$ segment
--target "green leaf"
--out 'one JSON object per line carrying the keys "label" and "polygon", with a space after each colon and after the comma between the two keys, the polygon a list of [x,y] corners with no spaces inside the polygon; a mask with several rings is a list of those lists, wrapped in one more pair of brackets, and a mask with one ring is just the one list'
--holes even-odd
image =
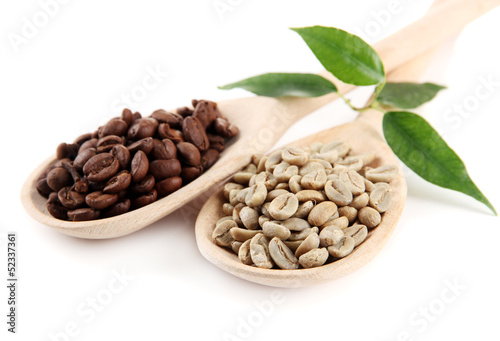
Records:
{"label": "green leaf", "polygon": [[367,85],[373,85],[381,83],[385,80],[385,73],[382,61],[374,49],[360,38],[345,31],[335,28],[319,26],[311,26],[313,27],[295,28],[291,28],[300,35],[318,59],[326,69],[340,80],[346,83],[362,86]]}
{"label": "green leaf", "polygon": [[430,83],[424,83],[420,84],[416,83],[400,82],[402,83],[387,83],[381,92],[377,99],[379,103],[402,109],[407,109],[416,108],[425,103],[433,99],[439,91],[446,88],[446,87]]}
{"label": "green leaf", "polygon": [[383,122],[383,129],[386,140],[393,151],[404,163],[422,178],[436,185],[464,193],[476,199],[487,206],[496,214],[494,207],[471,180],[462,161],[432,127],[428,122],[418,115],[408,112],[402,111],[400,112],[389,112],[384,115]]}
{"label": "green leaf", "polygon": [[220,89],[225,89],[242,88],[258,95],[272,97],[290,96],[305,97],[316,97],[337,91],[336,87],[333,83],[318,75],[313,74],[291,73],[268,73],[246,79],[220,87]]}

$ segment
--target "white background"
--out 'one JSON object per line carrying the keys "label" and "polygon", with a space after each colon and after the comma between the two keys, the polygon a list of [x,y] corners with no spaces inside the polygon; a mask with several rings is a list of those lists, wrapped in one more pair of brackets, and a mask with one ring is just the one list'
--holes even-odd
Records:
{"label": "white background", "polygon": [[[397,15],[381,16],[391,1],[220,1],[233,5],[220,17],[210,0],[184,1],[69,1],[59,7],[52,17],[16,48],[8,39],[14,35],[21,35],[26,19],[31,22],[43,11],[37,0],[15,1],[0,4],[1,39],[0,43],[1,167],[0,319],[1,339],[40,340],[81,340],[183,339],[216,340],[298,339],[387,340],[499,339],[498,316],[500,279],[498,275],[500,223],[485,207],[466,196],[430,185],[407,170],[408,196],[405,212],[388,244],[370,264],[346,278],[313,287],[298,289],[277,289],[250,283],[223,272],[205,260],[197,250],[194,235],[194,204],[132,235],[112,240],[92,241],[75,239],[58,233],[28,217],[19,200],[21,185],[32,170],[55,150],[60,141],[68,142],[115,116],[122,95],[130,95],[152,68],[168,73],[131,108],[147,114],[158,108],[174,108],[188,104],[192,98],[225,99],[251,95],[241,90],[221,91],[216,86],[264,72],[277,71],[317,72],[322,68],[298,36],[286,28],[314,25],[336,26],[359,34],[372,43],[423,15],[431,1],[400,0]],[[469,173],[496,208],[500,209],[498,170],[500,83],[498,35],[500,28],[500,11],[494,11],[467,27],[459,37],[441,49],[423,79],[449,86],[431,103],[417,110],[439,129],[468,166]],[[18,232],[18,335],[7,334],[6,231]],[[333,103],[295,125],[277,144],[282,144],[356,117],[342,103]],[[475,92],[488,77],[496,82],[487,99],[474,100]],[[113,281],[118,271],[130,277],[121,286]],[[263,305],[271,312],[264,317],[255,304]],[[98,310],[89,307],[88,300],[97,297]],[[107,296],[109,283],[120,291]],[[447,289],[452,282],[459,283],[455,293]],[[464,113],[457,111],[459,105],[468,105]],[[67,336],[68,326],[77,336]]]}

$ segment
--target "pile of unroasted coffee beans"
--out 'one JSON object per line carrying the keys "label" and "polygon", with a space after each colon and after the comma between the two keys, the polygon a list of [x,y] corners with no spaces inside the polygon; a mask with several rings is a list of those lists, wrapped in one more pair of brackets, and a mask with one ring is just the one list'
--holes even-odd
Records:
{"label": "pile of unroasted coffee beans", "polygon": [[351,145],[342,141],[335,141],[327,144],[315,143],[304,149],[289,147],[278,150],[268,156],[256,155],[248,166],[234,175],[232,181],[224,185],[223,194],[227,201],[222,208],[225,215],[216,224],[212,237],[217,245],[232,249],[238,256],[242,263],[262,268],[296,269],[317,267],[347,256],[367,238],[369,231],[379,225],[383,214],[391,205],[391,188],[389,184],[398,174],[398,168],[392,164],[374,168],[368,166],[375,158],[375,154],[350,155]]}
{"label": "pile of unroasted coffee beans", "polygon": [[160,109],[155,111],[148,117],[142,117],[140,113],[133,113],[128,109],[123,110],[121,117],[113,118],[95,132],[80,136],[72,144],[62,143],[57,147],[57,161],[42,172],[36,184],[39,193],[48,198],[46,207],[50,214],[59,219],[77,221],[82,221],[115,216],[146,205],[175,191],[196,178],[215,163],[225,146],[225,139],[233,137],[238,133],[238,129],[222,116],[215,103],[207,100],[192,100],[193,109],[186,107],[180,108],[174,113]]}

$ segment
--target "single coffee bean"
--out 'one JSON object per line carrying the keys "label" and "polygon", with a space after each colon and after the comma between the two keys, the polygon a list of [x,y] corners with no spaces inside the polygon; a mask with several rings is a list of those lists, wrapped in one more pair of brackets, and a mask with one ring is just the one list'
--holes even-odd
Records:
{"label": "single coffee bean", "polygon": [[250,240],[245,241],[240,247],[238,251],[238,257],[243,264],[249,265],[253,264],[253,262],[251,258],[250,249],[251,238]]}
{"label": "single coffee bean", "polygon": [[282,159],[288,163],[292,165],[301,166],[305,165],[309,157],[306,151],[303,150],[298,148],[290,147],[286,147],[282,152]]}
{"label": "single coffee bean", "polygon": [[149,192],[138,197],[131,199],[131,206],[136,209],[147,205],[152,203],[152,202],[156,201],[158,195],[156,190],[154,189]]}
{"label": "single coffee bean", "polygon": [[169,124],[165,123],[160,123],[158,129],[158,135],[161,139],[165,140],[166,139],[170,140],[175,144],[180,143],[178,142],[183,142],[183,136],[180,136],[175,129],[171,128]]}
{"label": "single coffee bean", "polygon": [[241,209],[239,213],[240,219],[245,227],[250,230],[255,230],[259,229],[259,213],[256,209],[246,206]]}
{"label": "single coffee bean", "polygon": [[62,188],[73,184],[73,180],[70,173],[62,167],[57,167],[48,172],[46,180],[48,185],[53,191],[58,192]]}
{"label": "single coffee bean", "polygon": [[354,198],[352,202],[350,204],[351,207],[353,207],[359,211],[362,208],[368,205],[369,201],[369,197],[368,193],[362,193],[362,194]]}
{"label": "single coffee bean", "polygon": [[291,250],[283,243],[283,241],[276,237],[271,239],[269,243],[269,253],[271,257],[274,262],[279,268],[288,270],[297,269],[299,266],[298,260]]}
{"label": "single coffee bean", "polygon": [[68,219],[68,209],[61,204],[58,199],[58,193],[56,192],[52,192],[49,196],[46,206],[47,211],[55,218],[64,220]]}
{"label": "single coffee bean", "polygon": [[123,191],[128,188],[131,182],[132,178],[130,174],[127,170],[124,170],[118,173],[109,180],[107,182],[103,190],[104,193],[109,194],[116,194]]}
{"label": "single coffee bean", "polygon": [[265,201],[267,194],[267,190],[264,184],[260,184],[251,186],[245,196],[245,202],[247,206],[252,207],[256,207],[263,204]]}
{"label": "single coffee bean", "polygon": [[228,199],[229,201],[229,196],[230,192],[234,189],[240,190],[243,189],[243,185],[231,182],[229,182],[225,184],[223,190],[223,194],[227,201]]}
{"label": "single coffee bean", "polygon": [[215,111],[216,104],[214,102],[203,100],[199,100],[194,107],[195,108],[192,116],[198,119],[201,123],[205,129],[213,123],[216,118]]}
{"label": "single coffee bean", "polygon": [[123,139],[119,136],[113,135],[109,135],[99,139],[97,143],[97,153],[109,152],[115,145],[119,145],[123,144]]}
{"label": "single coffee bean", "polygon": [[63,187],[63,188],[59,190],[58,195],[59,202],[65,207],[69,209],[75,209],[85,204],[85,195],[77,192],[75,191],[70,187]]}
{"label": "single coffee bean", "polygon": [[265,202],[270,202],[280,195],[283,194],[287,194],[290,192],[285,189],[275,189],[268,192],[266,197]]}
{"label": "single coffee bean", "polygon": [[85,133],[87,134],[83,134],[76,138],[73,143],[79,145],[77,146],[81,146],[83,143],[92,138],[91,135],[93,134],[89,133]]}
{"label": "single coffee bean", "polygon": [[172,127],[180,127],[182,123],[183,117],[177,113],[172,113],[162,109],[161,109],[154,111],[151,115],[151,117],[155,119],[160,123],[167,123]]}
{"label": "single coffee bean", "polygon": [[368,230],[366,226],[359,224],[354,224],[353,226],[343,229],[344,234],[353,238],[355,242],[355,247],[359,245],[366,239],[368,232]]}
{"label": "single coffee bean", "polygon": [[118,161],[120,166],[120,169],[124,169],[124,170],[129,168],[131,160],[131,155],[128,149],[123,145],[116,145],[111,149],[110,153],[115,156],[115,157]]}
{"label": "single coffee bean", "polygon": [[91,220],[98,219],[100,215],[100,211],[90,208],[81,208],[69,211],[68,211],[67,215],[71,221],[86,221]]}
{"label": "single coffee bean", "polygon": [[374,190],[370,193],[369,202],[370,206],[374,208],[381,213],[385,212],[390,206],[391,204],[392,195],[391,190],[389,186],[376,186]]}
{"label": "single coffee bean", "polygon": [[100,191],[96,191],[89,194],[85,197],[85,201],[89,207],[96,209],[104,209],[110,206],[115,203],[118,199],[118,196],[115,194],[106,194]]}
{"label": "single coffee bean", "polygon": [[339,206],[345,206],[350,204],[353,200],[353,196],[349,186],[339,179],[329,180],[325,185],[324,190],[325,188],[325,193],[328,199],[332,201]]}
{"label": "single coffee bean", "polygon": [[180,175],[181,171],[181,165],[178,159],[173,159],[171,160],[155,160],[149,163],[149,173],[152,174],[157,182],[164,179]]}
{"label": "single coffee bean", "polygon": [[185,117],[190,116],[193,114],[193,109],[192,109],[188,107],[181,107],[176,109],[176,113],[180,115],[185,118]]}
{"label": "single coffee bean", "polygon": [[80,151],[73,161],[73,164],[77,169],[82,170],[82,169],[84,165],[89,159],[97,154],[97,152],[95,148],[89,148],[82,151]]}
{"label": "single coffee bean", "polygon": [[341,160],[338,160],[335,164],[335,166],[340,165],[346,168],[346,169],[353,170],[357,172],[361,170],[363,166],[363,160],[358,156],[349,156]]}
{"label": "single coffee bean", "polygon": [[316,190],[303,190],[301,191],[300,191],[295,194],[300,203],[301,202],[313,201],[318,203],[327,200],[326,196],[323,193]]}
{"label": "single coffee bean", "polygon": [[330,151],[335,150],[338,152],[339,157],[345,157],[351,149],[351,147],[347,142],[341,141],[333,141],[325,145],[323,145],[319,151],[321,153],[326,153]]}
{"label": "single coffee bean", "polygon": [[163,180],[156,183],[155,187],[159,197],[163,197],[178,190],[182,185],[182,178],[181,178],[177,176],[174,176]]}
{"label": "single coffee bean", "polygon": [[341,217],[339,217],[329,220],[321,226],[322,229],[326,228],[326,227],[334,225],[341,228],[342,229],[347,228],[349,224],[349,221],[347,217],[343,216]]}
{"label": "single coffee bean", "polygon": [[164,143],[166,151],[166,159],[173,159],[177,158],[177,148],[175,144],[172,140],[167,139],[163,139],[162,142]]}
{"label": "single coffee bean", "polygon": [[230,233],[233,238],[237,241],[244,242],[247,240],[251,239],[258,233],[260,233],[260,231],[254,230],[249,230],[244,228],[234,227],[230,229]]}
{"label": "single coffee bean", "polygon": [[319,247],[320,243],[320,238],[317,233],[310,233],[312,234],[308,235],[295,251],[295,256],[298,257],[310,251]]}
{"label": "single coffee bean", "polygon": [[[172,159],[168,153],[165,145],[162,140],[157,139],[153,139],[153,147],[151,152],[150,157],[155,160],[165,160]],[[171,141],[169,142],[173,144]]]}
{"label": "single coffee bean", "polygon": [[282,225],[292,231],[301,231],[303,230],[311,227],[309,223],[305,220],[301,218],[296,217],[292,217],[282,221]]}
{"label": "single coffee bean", "polygon": [[361,194],[366,191],[365,190],[365,184],[364,180],[366,180],[357,172],[358,171],[345,169],[341,171],[338,178],[348,186],[354,196],[356,196]]}
{"label": "single coffee bean", "polygon": [[308,215],[314,206],[314,202],[310,200],[308,201],[306,201],[299,205],[297,212],[291,217],[303,218],[303,219],[307,218]]}
{"label": "single coffee bean", "polygon": [[142,118],[133,122],[128,130],[127,137],[132,140],[138,140],[143,139],[149,137],[153,137],[156,133],[157,129],[159,125],[158,121],[153,118]]}
{"label": "single coffee bean", "polygon": [[124,122],[125,121],[128,127],[131,125],[134,120],[133,114],[130,109],[126,108],[122,110],[121,118]]}
{"label": "single coffee bean", "polygon": [[56,154],[56,158],[59,160],[63,159],[68,158],[72,160],[76,157],[77,154],[79,149],[79,145],[77,144],[70,144],[62,143],[57,147]]}
{"label": "single coffee bean", "polygon": [[108,153],[102,153],[94,156],[87,161],[83,167],[83,171],[87,178],[91,181],[104,181],[112,177],[118,170],[120,166],[118,161],[112,154]]}
{"label": "single coffee bean", "polygon": [[180,176],[185,184],[190,182],[197,178],[203,171],[203,167],[199,166],[195,167],[194,166],[190,166],[188,167],[184,167],[182,168]]}
{"label": "single coffee bean", "polygon": [[205,151],[201,157],[201,166],[202,166],[204,170],[206,170],[212,167],[218,159],[219,157],[219,153],[220,152],[215,149],[209,148],[206,152]]}
{"label": "single coffee bean", "polygon": [[308,162],[299,169],[299,174],[302,176],[304,176],[309,173],[314,172],[325,171],[325,168],[320,162],[316,161],[308,160]]}
{"label": "single coffee bean", "polygon": [[114,118],[109,121],[103,126],[99,129],[99,137],[101,138],[106,136],[111,135],[123,136],[127,131],[128,127],[127,122],[120,118]]}
{"label": "single coffee bean", "polygon": [[365,176],[369,181],[376,182],[385,182],[389,183],[391,181],[397,176],[399,172],[399,168],[395,165],[386,165],[373,169],[369,169],[365,171]]}
{"label": "single coffee bean", "polygon": [[347,206],[342,206],[344,207],[340,207],[338,210],[339,215],[347,218],[350,224],[352,224],[357,219],[358,215],[358,211],[353,207]]}
{"label": "single coffee bean", "polygon": [[141,180],[137,183],[133,183],[129,188],[130,188],[131,193],[138,194],[143,194],[149,192],[154,188],[155,184],[156,183],[154,178],[152,175],[148,174]]}
{"label": "single coffee bean", "polygon": [[285,161],[283,161],[274,167],[273,174],[274,176],[278,182],[278,183],[283,182],[288,182],[292,176],[297,175],[298,173],[298,167],[294,165],[291,165]]}
{"label": "single coffee bean", "polygon": [[324,248],[318,248],[310,251],[304,254],[299,257],[299,264],[304,268],[310,268],[317,267],[322,265],[327,261],[329,254],[329,252]]}
{"label": "single coffee bean", "polygon": [[339,227],[335,225],[330,225],[324,228],[323,228],[319,234],[320,245],[323,247],[326,247],[331,246],[340,243],[345,237],[344,231]]}
{"label": "single coffee bean", "polygon": [[319,190],[324,188],[327,178],[326,173],[323,167],[320,168],[322,169],[315,170],[307,173],[302,176],[300,184],[304,189],[315,190]]}
{"label": "single coffee bean", "polygon": [[187,142],[181,142],[177,144],[177,149],[179,156],[180,160],[184,163],[191,166],[196,166],[200,165],[201,160],[201,156],[200,151],[194,144]]}
{"label": "single coffee bean", "polygon": [[144,152],[147,156],[153,149],[153,139],[152,137],[148,137],[139,140],[127,146],[127,148],[131,154],[131,155],[136,153],[136,152],[140,150]]}
{"label": "single coffee bean", "polygon": [[148,173],[149,167],[149,163],[148,159],[146,155],[143,151],[139,150],[135,155],[132,160],[131,163],[131,172],[132,179],[134,182],[138,182],[142,180],[146,175]]}
{"label": "single coffee bean", "polygon": [[355,242],[353,238],[348,236],[344,238],[338,243],[334,245],[328,247],[328,251],[332,257],[338,258],[342,258],[350,254],[353,250],[355,246]]}
{"label": "single coffee bean", "polygon": [[234,250],[232,251],[238,255],[240,247],[241,247],[243,243],[238,241],[234,241],[231,245],[231,249]]}
{"label": "single coffee bean", "polygon": [[77,169],[73,164],[73,162],[65,160],[61,162],[61,166],[69,172],[72,178],[75,183],[81,180],[82,178],[82,176]]}
{"label": "single coffee bean", "polygon": [[287,240],[291,235],[291,231],[280,223],[279,221],[269,221],[264,223],[262,227],[262,231],[267,238],[272,238],[276,237],[282,240]]}
{"label": "single coffee bean", "polygon": [[269,242],[267,238],[261,233],[259,233],[251,239],[250,246],[250,254],[252,261],[257,267],[271,269],[274,265],[269,253],[269,247],[268,249]]}
{"label": "single coffee bean", "polygon": [[225,146],[225,142],[224,138],[218,135],[211,134],[207,133],[208,141],[209,139],[210,148],[218,151],[221,152],[224,150]]}
{"label": "single coffee bean", "polygon": [[288,240],[292,241],[303,240],[307,238],[310,234],[314,233],[318,234],[320,232],[319,231],[318,227],[310,227],[312,228],[307,228],[301,231],[297,232],[292,232]]}
{"label": "single coffee bean", "polygon": [[329,201],[325,201],[318,204],[311,210],[308,217],[308,221],[311,226],[319,226],[323,225],[326,221],[332,217],[337,210],[337,205],[333,202]]}
{"label": "single coffee bean", "polygon": [[139,112],[135,112],[132,114],[133,122],[138,120],[142,118],[142,116]]}
{"label": "single coffee bean", "polygon": [[85,150],[91,148],[93,148],[97,150],[97,145],[98,139],[96,138],[92,138],[92,139],[85,141],[80,147],[78,152],[81,153]]}
{"label": "single coffee bean", "polygon": [[299,201],[297,197],[292,193],[288,193],[290,194],[285,194],[281,195],[276,198],[270,203],[269,210],[270,215],[275,219],[280,220],[284,220],[289,218],[294,215],[298,208]]}
{"label": "single coffee bean", "polygon": [[217,245],[224,246],[230,246],[234,239],[230,232],[231,229],[238,226],[236,222],[232,220],[226,220],[224,221],[223,221],[217,225],[212,233],[212,238],[215,242]]}
{"label": "single coffee bean", "polygon": [[195,117],[191,116],[185,118],[182,125],[182,129],[183,135],[186,141],[191,143],[197,147],[200,151],[206,151],[209,147],[209,141],[204,127],[200,121]]}
{"label": "single coffee bean", "polygon": [[381,216],[379,212],[373,208],[367,206],[367,207],[362,208],[359,212],[358,216],[361,223],[362,224],[371,229],[379,225],[381,221]]}
{"label": "single coffee bean", "polygon": [[125,199],[125,200],[117,202],[114,204],[108,207],[104,212],[103,216],[107,218],[107,217],[111,217],[119,215],[128,212],[130,208],[131,204],[131,203],[130,199]]}
{"label": "single coffee bean", "polygon": [[48,184],[46,178],[42,178],[44,179],[39,179],[36,183],[36,188],[39,193],[40,194],[45,197],[48,197],[51,192],[53,191]]}
{"label": "single coffee bean", "polygon": [[236,136],[238,134],[239,130],[236,126],[230,123],[229,122],[226,118],[219,117],[218,119],[217,117],[214,123],[214,127],[218,135],[228,138]]}

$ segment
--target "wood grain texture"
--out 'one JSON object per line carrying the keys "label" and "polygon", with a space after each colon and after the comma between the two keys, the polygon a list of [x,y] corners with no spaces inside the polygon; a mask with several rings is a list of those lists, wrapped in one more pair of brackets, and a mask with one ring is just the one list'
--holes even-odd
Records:
{"label": "wood grain texture", "polygon": [[[267,152],[292,124],[305,116],[337,98],[334,93],[316,98],[279,98],[253,97],[219,102],[220,111],[240,128],[240,134],[228,146],[214,166],[194,181],[168,196],[142,208],[115,217],[85,222],[72,222],[55,219],[47,211],[45,207],[46,199],[39,195],[35,188],[36,180],[47,165],[54,161],[54,156],[37,167],[24,183],[21,194],[21,200],[26,210],[34,219],[63,233],[76,237],[93,239],[114,238],[132,233],[164,217],[192,200],[209,188],[233,174],[250,160],[251,154]],[[384,63],[387,72],[392,71],[426,51],[434,47],[456,33],[468,23],[499,4],[500,0],[438,0],[427,15],[408,27],[376,44],[375,48],[379,53]],[[338,84],[339,91],[345,93],[352,89],[350,85]],[[322,73],[326,77],[332,79],[333,75]]]}

